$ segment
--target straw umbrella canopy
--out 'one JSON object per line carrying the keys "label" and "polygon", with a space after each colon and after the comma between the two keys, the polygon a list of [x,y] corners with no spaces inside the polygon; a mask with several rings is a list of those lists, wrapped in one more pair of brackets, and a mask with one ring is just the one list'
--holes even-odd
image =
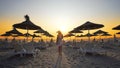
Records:
{"label": "straw umbrella canopy", "polygon": [[118,34],[120,34],[120,32],[115,33]]}
{"label": "straw umbrella canopy", "polygon": [[4,34],[0,35],[7,38],[4,39],[7,41],[9,40],[7,39],[9,35],[10,36],[12,35],[8,33],[6,33]]}
{"label": "straw umbrella canopy", "polygon": [[31,36],[36,37],[41,37],[41,36],[34,34]]}
{"label": "straw umbrella canopy", "polygon": [[101,30],[99,30],[93,33],[95,35],[105,34],[108,33],[108,32]]}
{"label": "straw umbrella canopy", "polygon": [[101,35],[104,35],[108,33],[108,32],[101,30],[99,30],[95,32],[92,34],[99,36],[100,36],[100,40],[101,39]]}
{"label": "straw umbrella canopy", "polygon": [[69,32],[70,33],[83,33],[83,32],[79,30],[75,30],[75,29]]}
{"label": "straw umbrella canopy", "polygon": [[2,36],[6,36],[7,37],[12,35],[10,33],[6,33],[1,35]]}
{"label": "straw umbrella canopy", "polygon": [[10,36],[14,37],[23,36],[23,34],[17,30],[16,29],[16,28],[11,29],[13,30],[8,31],[4,34],[0,35],[3,36]]}
{"label": "straw umbrella canopy", "polygon": [[45,30],[41,29],[39,29],[33,33],[37,33],[41,34],[41,37],[44,32],[45,34]]}
{"label": "straw umbrella canopy", "polygon": [[83,30],[89,30],[98,29],[103,27],[105,26],[101,24],[97,24],[87,21],[87,22],[80,26],[79,26],[76,28],[74,29]]}
{"label": "straw umbrella canopy", "polygon": [[[53,35],[46,31],[45,31],[43,35],[47,36],[46,37],[46,38],[49,37],[50,38],[51,37],[55,37]],[[46,40],[47,42],[47,38]]]}
{"label": "straw umbrella canopy", "polygon": [[[29,30],[34,30],[41,29],[41,27],[36,25],[30,21],[30,19],[28,15],[23,16],[25,17],[25,21],[21,22],[23,23],[14,24],[13,27],[21,29],[23,29],[27,30],[27,33],[29,33]],[[27,39],[28,41],[28,36]]]}
{"label": "straw umbrella canopy", "polygon": [[78,35],[74,37],[81,38],[81,41],[83,37],[86,37],[82,34],[80,35]]}
{"label": "straw umbrella canopy", "polygon": [[49,34],[48,37],[55,37],[53,35]]}
{"label": "straw umbrella canopy", "polygon": [[34,41],[34,38],[37,37],[41,37],[41,36],[35,34],[31,35],[32,37],[32,41]]}
{"label": "straw umbrella canopy", "polygon": [[120,25],[117,26],[111,29],[114,30],[120,30]]}
{"label": "straw umbrella canopy", "polygon": [[113,36],[111,34],[105,33],[101,36]]}
{"label": "straw umbrella canopy", "polygon": [[[120,30],[120,25],[117,26],[111,29],[114,30]],[[116,37],[113,38],[116,40]],[[120,33],[115,33],[118,34]],[[114,33],[114,35],[115,35],[115,34]]]}
{"label": "straw umbrella canopy", "polygon": [[29,33],[22,34],[26,37],[33,36],[33,35]]}
{"label": "straw umbrella canopy", "polygon": [[14,34],[7,32],[6,33],[1,35],[2,36],[6,37],[10,36],[14,37],[14,38],[19,36],[23,36],[23,34]]}
{"label": "straw umbrella canopy", "polygon": [[6,33],[10,34],[14,37],[18,36],[22,36],[23,34],[17,30],[17,29],[13,27],[13,30],[7,31]]}
{"label": "straw umbrella canopy", "polygon": [[101,36],[103,36],[107,37],[108,36],[113,36],[111,34],[105,33]]}
{"label": "straw umbrella canopy", "polygon": [[70,33],[74,33],[75,35],[75,42],[76,40],[76,33],[84,33],[82,31],[75,29],[69,32]]}
{"label": "straw umbrella canopy", "polygon": [[49,37],[55,37],[49,33],[45,33],[43,34]]}
{"label": "straw umbrella canopy", "polygon": [[49,32],[46,31],[45,30],[43,35],[47,36],[48,34],[49,36]]}
{"label": "straw umbrella canopy", "polygon": [[[82,24],[82,25],[75,28],[75,29],[80,30],[88,30],[88,33],[91,33],[89,31],[94,29],[98,29],[104,27],[104,25],[100,24],[98,24],[87,21],[86,23]],[[88,39],[90,42],[90,37],[88,35]]]}
{"label": "straw umbrella canopy", "polygon": [[95,35],[88,33],[83,36],[85,37],[90,37]]}
{"label": "straw umbrella canopy", "polygon": [[67,37],[76,36],[74,34],[70,33],[67,34],[63,37]]}
{"label": "straw umbrella canopy", "polygon": [[[111,29],[114,30],[120,30],[120,25],[117,26]],[[114,37],[115,39],[117,38],[115,37]],[[115,33],[118,34],[120,33]],[[115,34],[114,33],[114,35],[115,35]]]}
{"label": "straw umbrella canopy", "polygon": [[82,33],[81,35],[77,35],[76,37],[85,37]]}
{"label": "straw umbrella canopy", "polygon": [[25,15],[25,20],[27,20],[22,22],[22,23],[15,24],[12,26],[20,29],[35,30],[40,29],[42,28],[38,26],[31,22],[29,16],[27,15]]}
{"label": "straw umbrella canopy", "polygon": [[66,37],[70,37],[70,41],[71,39],[71,37],[76,35],[73,35],[75,34],[69,33],[63,36]]}
{"label": "straw umbrella canopy", "polygon": [[52,39],[54,36],[51,34],[46,34],[46,36]]}
{"label": "straw umbrella canopy", "polygon": [[42,29],[38,29],[38,30],[33,33],[42,33],[46,32]]}

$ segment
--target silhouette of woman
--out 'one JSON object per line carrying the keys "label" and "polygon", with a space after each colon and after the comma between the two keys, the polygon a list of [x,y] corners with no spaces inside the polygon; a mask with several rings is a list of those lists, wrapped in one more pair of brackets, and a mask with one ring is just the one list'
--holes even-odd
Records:
{"label": "silhouette of woman", "polygon": [[57,31],[58,35],[57,34],[56,44],[58,47],[58,51],[60,56],[62,56],[62,49],[63,39],[62,41],[63,37],[63,33],[62,35],[61,31]]}

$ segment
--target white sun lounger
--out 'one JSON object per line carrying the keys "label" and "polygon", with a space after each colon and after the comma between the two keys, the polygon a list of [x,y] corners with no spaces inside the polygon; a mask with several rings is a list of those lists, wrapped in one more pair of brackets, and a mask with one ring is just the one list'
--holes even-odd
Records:
{"label": "white sun lounger", "polygon": [[9,54],[16,55],[20,55],[20,57],[23,57],[25,55],[33,55],[31,56],[35,57],[37,52],[39,51],[35,49],[34,46],[30,45],[26,45],[22,46],[21,45],[17,45],[16,47],[15,45],[15,51]]}

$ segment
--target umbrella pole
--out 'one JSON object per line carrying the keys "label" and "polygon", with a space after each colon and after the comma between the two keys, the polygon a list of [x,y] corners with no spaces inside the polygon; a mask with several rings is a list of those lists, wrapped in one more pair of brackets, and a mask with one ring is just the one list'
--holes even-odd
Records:
{"label": "umbrella pole", "polygon": [[76,32],[75,35],[75,47],[76,45],[76,41],[77,43],[76,38]]}
{"label": "umbrella pole", "polygon": [[76,32],[75,34],[75,43],[76,41]]}
{"label": "umbrella pole", "polygon": [[32,42],[34,42],[34,36],[32,36]]}
{"label": "umbrella pole", "polygon": [[71,41],[71,36],[70,39],[69,41]]}
{"label": "umbrella pole", "polygon": [[45,40],[47,43],[47,36],[45,36]]}
{"label": "umbrella pole", "polygon": [[100,36],[100,41],[101,39],[101,34]]}
{"label": "umbrella pole", "polygon": [[29,30],[27,28],[27,43],[28,41],[28,34]]}
{"label": "umbrella pole", "polygon": [[38,40],[41,40],[42,36],[40,33],[40,36]]}
{"label": "umbrella pole", "polygon": [[[90,43],[90,36],[88,36],[88,40]],[[88,34],[90,34],[89,30],[88,29]]]}

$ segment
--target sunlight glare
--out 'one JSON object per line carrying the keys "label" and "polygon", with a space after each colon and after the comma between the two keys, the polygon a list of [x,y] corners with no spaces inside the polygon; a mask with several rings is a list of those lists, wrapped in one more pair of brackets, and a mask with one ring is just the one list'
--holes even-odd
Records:
{"label": "sunlight glare", "polygon": [[61,26],[60,29],[63,33],[67,32],[67,27],[63,26]]}

